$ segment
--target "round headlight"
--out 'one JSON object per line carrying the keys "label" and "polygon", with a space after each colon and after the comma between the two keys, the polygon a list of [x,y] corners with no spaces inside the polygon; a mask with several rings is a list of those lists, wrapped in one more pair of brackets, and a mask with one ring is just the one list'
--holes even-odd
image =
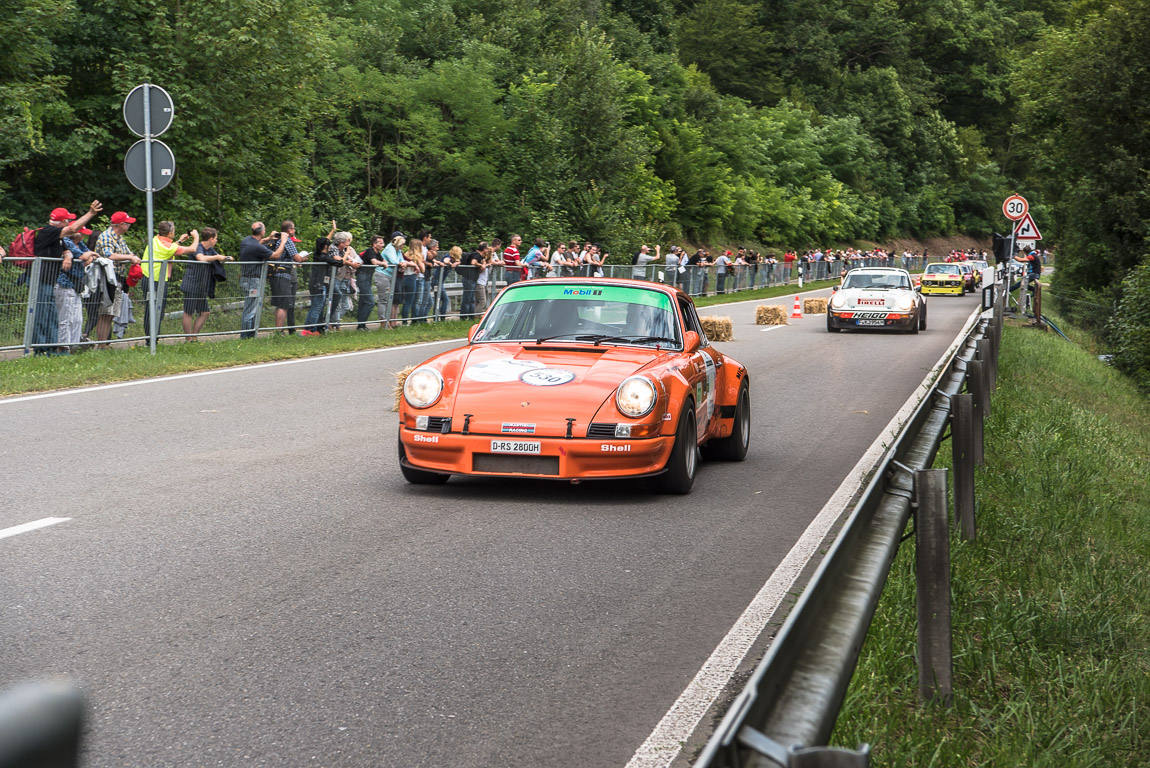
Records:
{"label": "round headlight", "polygon": [[912,298],[908,296],[900,296],[896,303],[896,308],[901,311],[909,311],[912,307],[914,302]]}
{"label": "round headlight", "polygon": [[616,394],[616,404],[621,413],[633,418],[638,418],[644,416],[652,410],[657,400],[657,391],[654,384],[644,376],[634,376],[625,380],[619,387]]}
{"label": "round headlight", "polygon": [[437,401],[443,389],[443,381],[439,372],[431,368],[419,368],[407,376],[403,389],[405,399],[408,404],[416,408],[427,408]]}
{"label": "round headlight", "polygon": [[842,292],[836,292],[832,297],[830,301],[831,308],[840,309],[846,304],[846,298]]}

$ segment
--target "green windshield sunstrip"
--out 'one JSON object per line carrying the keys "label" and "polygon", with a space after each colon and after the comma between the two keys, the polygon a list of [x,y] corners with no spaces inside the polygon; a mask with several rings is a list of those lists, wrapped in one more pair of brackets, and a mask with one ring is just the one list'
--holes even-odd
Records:
{"label": "green windshield sunstrip", "polygon": [[539,284],[531,284],[505,291],[498,303],[561,299],[605,301],[651,306],[671,312],[672,308],[670,297],[659,291],[621,286],[576,285],[539,281]]}

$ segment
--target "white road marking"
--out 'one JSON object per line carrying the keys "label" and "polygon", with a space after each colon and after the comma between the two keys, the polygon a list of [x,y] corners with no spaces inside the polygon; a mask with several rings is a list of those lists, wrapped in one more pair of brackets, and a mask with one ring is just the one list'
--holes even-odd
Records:
{"label": "white road marking", "polygon": [[866,480],[868,474],[879,462],[901,427],[912,415],[955,348],[982,312],[978,308],[971,315],[948,349],[852,469],[826,504],[778,566],[687,687],[628,762],[627,768],[667,768],[674,760],[701,720],[720,695],[806,566],[819,549],[831,528],[844,512],[847,505]]}
{"label": "white road marking", "polygon": [[327,355],[322,355],[279,361],[215,369],[101,385],[0,399],[0,406],[11,403],[85,393],[160,382],[166,382],[198,377],[223,374],[239,371],[305,363],[315,361],[418,348],[428,346],[466,341],[464,337],[436,341]]}
{"label": "white road marking", "polygon": [[787,327],[786,325],[773,325],[775,326],[770,326],[762,328],[760,332],[765,332],[772,331]]}
{"label": "white road marking", "polygon": [[51,517],[11,527],[4,529],[0,529],[0,539],[2,539],[24,533],[71,520],[71,518],[64,518]]}

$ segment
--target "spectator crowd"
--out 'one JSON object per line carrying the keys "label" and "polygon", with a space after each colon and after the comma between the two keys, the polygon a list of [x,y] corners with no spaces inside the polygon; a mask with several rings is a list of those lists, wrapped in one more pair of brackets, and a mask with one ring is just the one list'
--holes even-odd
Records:
{"label": "spectator crowd", "polygon": [[[894,257],[884,249],[787,251],[781,258],[743,247],[713,254],[707,250],[643,245],[630,257],[630,267],[609,265],[610,254],[598,243],[574,240],[554,243],[536,237],[528,247],[520,235],[480,242],[472,248],[443,248],[426,228],[409,237],[401,231],[372,236],[362,246],[332,220],[329,231],[315,240],[312,251],[303,250],[293,222],[285,219],[270,234],[262,221],[254,222],[233,256],[219,252],[219,231],[210,227],[178,234],[174,221],[160,221],[142,254],[134,252],[124,237],[138,220],[124,211],[115,211],[104,229],[89,228],[104,207],[95,200],[81,216],[61,207],[50,212],[46,226],[24,232],[13,244],[7,258],[26,270],[34,260],[41,263],[21,279],[35,277],[32,349],[38,354],[65,354],[82,342],[103,346],[134,322],[132,288],[143,304],[143,332],[146,336],[164,315],[176,261],[184,265],[179,287],[183,305],[182,332],[193,343],[207,324],[218,284],[228,279],[225,262],[239,261],[240,338],[253,338],[261,326],[267,298],[277,330],[309,336],[338,330],[352,314],[357,330],[425,322],[454,314],[448,289],[450,275],[459,276],[459,317],[480,315],[494,296],[498,278],[507,284],[530,279],[613,276],[662,281],[695,295],[771,285],[776,270],[803,280],[836,275],[829,265],[841,263],[843,271],[860,261],[887,263]],[[306,314],[301,324],[295,318],[302,262],[309,262],[306,281]],[[903,266],[915,254],[902,253]]]}

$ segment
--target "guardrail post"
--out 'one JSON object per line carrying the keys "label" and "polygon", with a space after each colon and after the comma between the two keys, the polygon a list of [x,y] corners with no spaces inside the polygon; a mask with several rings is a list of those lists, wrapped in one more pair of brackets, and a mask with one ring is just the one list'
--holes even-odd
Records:
{"label": "guardrail post", "polygon": [[[980,466],[984,464],[984,421],[988,411],[989,398],[986,390],[984,361],[977,357],[968,363],[967,385],[972,397],[972,432],[973,463]],[[981,340],[976,347],[976,355],[980,355],[983,345]]]}
{"label": "guardrail post", "polygon": [[947,471],[943,469],[928,469],[915,471],[917,507],[915,520],[917,604],[917,654],[920,702],[939,700],[947,706],[951,705],[953,693],[952,632],[951,620],[949,534],[947,500]]}
{"label": "guardrail post", "polygon": [[975,540],[974,466],[973,457],[973,397],[969,394],[957,394],[953,399],[951,439],[952,443],[952,458],[955,475],[954,500],[955,508],[955,522],[966,540]]}

